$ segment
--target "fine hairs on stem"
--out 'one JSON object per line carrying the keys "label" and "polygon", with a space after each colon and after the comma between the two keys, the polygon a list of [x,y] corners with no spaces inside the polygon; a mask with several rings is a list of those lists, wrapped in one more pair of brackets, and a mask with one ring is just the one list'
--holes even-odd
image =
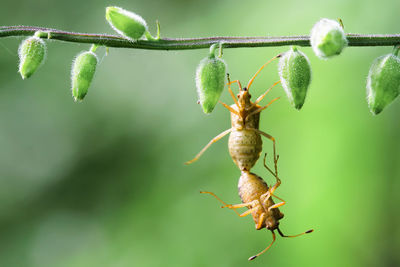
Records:
{"label": "fine hairs on stem", "polygon": [[[163,38],[151,40],[140,40],[133,42],[116,35],[101,34],[70,32],[50,28],[27,26],[0,26],[0,38],[5,37],[28,36],[32,35],[37,31],[42,31],[47,32],[50,39],[69,42],[97,44],[103,46],[112,47],[141,49],[160,50],[184,50],[209,48],[213,44],[222,42],[225,49],[230,48],[249,47],[272,47],[294,45],[308,47],[310,46],[310,36],[299,36],[265,37],[231,37],[227,36],[217,37],[191,38]],[[348,42],[348,46],[392,46],[400,44],[400,34],[346,34]]]}

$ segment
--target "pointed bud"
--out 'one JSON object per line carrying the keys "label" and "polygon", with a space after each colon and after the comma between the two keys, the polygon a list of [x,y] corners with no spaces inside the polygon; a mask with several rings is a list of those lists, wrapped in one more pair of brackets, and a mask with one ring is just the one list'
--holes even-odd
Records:
{"label": "pointed bud", "polygon": [[324,18],[317,22],[313,27],[311,31],[311,37],[310,39],[312,48],[317,56],[322,59],[326,59],[335,55],[339,55],[343,49],[347,46],[348,42],[346,38],[345,34],[341,25],[336,21]]}
{"label": "pointed bud", "polygon": [[398,50],[393,53],[385,55],[378,58],[374,61],[370,69],[367,79],[367,98],[370,111],[375,115],[379,114],[384,108],[396,99],[400,92],[400,59],[397,55]]}
{"label": "pointed bud", "polygon": [[283,54],[279,61],[279,75],[284,89],[290,102],[296,109],[300,110],[304,103],[309,85],[311,81],[311,67],[308,59],[305,54],[300,51],[295,47],[292,47],[290,50]]}
{"label": "pointed bud", "polygon": [[43,62],[45,58],[46,54],[46,45],[44,41],[40,38],[36,36],[32,36],[23,41],[20,46],[18,51],[20,62],[19,67],[19,71],[23,79],[29,78],[40,66]]}
{"label": "pointed bud", "polygon": [[147,30],[147,25],[144,19],[140,16],[132,12],[123,9],[118,7],[106,7],[106,19],[114,30],[126,38],[132,41],[135,41],[141,38]]}
{"label": "pointed bud", "polygon": [[98,61],[97,57],[95,53],[91,51],[86,51],[79,54],[75,59],[73,63],[71,76],[72,82],[72,94],[76,102],[78,100],[83,100],[83,99],[87,93],[95,72]]}
{"label": "pointed bud", "polygon": [[204,113],[208,114],[212,112],[217,103],[224,88],[225,82],[226,70],[226,66],[225,62],[221,59],[215,56],[215,44],[210,49],[210,55],[202,60],[197,68],[196,73],[196,84],[199,101],[202,106]]}

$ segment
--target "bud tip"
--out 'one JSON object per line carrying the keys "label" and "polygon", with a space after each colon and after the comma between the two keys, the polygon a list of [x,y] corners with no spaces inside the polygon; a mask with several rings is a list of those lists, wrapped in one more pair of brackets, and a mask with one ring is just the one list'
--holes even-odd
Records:
{"label": "bud tip", "polygon": [[147,25],[144,19],[140,16],[130,11],[114,6],[110,6],[106,8],[106,19],[112,28],[118,33],[127,39],[132,40],[130,41],[135,41],[141,38],[147,31]]}

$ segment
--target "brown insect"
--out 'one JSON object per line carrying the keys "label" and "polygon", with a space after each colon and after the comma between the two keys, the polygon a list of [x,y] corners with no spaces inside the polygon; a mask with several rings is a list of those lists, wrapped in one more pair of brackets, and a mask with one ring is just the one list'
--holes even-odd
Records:
{"label": "brown insect", "polygon": [[[300,234],[291,236],[284,235],[279,228],[279,222],[284,216],[278,208],[286,203],[284,200],[276,196],[274,192],[281,183],[280,179],[278,177],[277,167],[275,167],[275,174],[266,164],[266,155],[265,153],[264,162],[264,166],[276,179],[276,184],[270,188],[262,178],[255,174],[247,171],[242,171],[238,184],[239,194],[243,203],[233,205],[227,204],[218,197],[213,192],[206,192],[202,191],[201,193],[207,193],[212,195],[225,205],[222,208],[226,207],[235,211],[239,217],[244,217],[250,214],[252,214],[255,224],[256,231],[265,228],[271,231],[273,239],[269,246],[262,251],[247,260],[253,260],[268,250],[276,240],[275,231],[276,229],[281,237],[294,237],[313,232],[313,230],[309,230]],[[247,207],[248,210],[240,214],[235,210],[243,207]],[[272,196],[278,199],[282,202],[276,203],[273,201]],[[277,166],[278,156],[274,161],[274,165]]]}
{"label": "brown insect", "polygon": [[[249,171],[254,165],[258,159],[262,150],[262,145],[261,134],[273,142],[274,159],[275,157],[275,138],[270,135],[269,134],[259,130],[260,113],[274,102],[280,98],[278,97],[272,100],[265,106],[260,106],[258,104],[279,81],[273,84],[265,93],[258,97],[254,103],[250,101],[251,96],[249,92],[250,87],[256,77],[265,66],[275,59],[280,57],[282,55],[277,55],[262,66],[251,79],[246,87],[242,88],[240,81],[236,80],[231,82],[228,74],[228,89],[235,103],[230,106],[220,101],[220,103],[230,111],[231,115],[231,128],[221,133],[211,140],[194,158],[184,164],[191,164],[200,158],[200,157],[211,145],[230,133],[228,145],[230,155],[235,163],[241,171]],[[230,84],[237,83],[240,91],[236,99],[231,89]]]}

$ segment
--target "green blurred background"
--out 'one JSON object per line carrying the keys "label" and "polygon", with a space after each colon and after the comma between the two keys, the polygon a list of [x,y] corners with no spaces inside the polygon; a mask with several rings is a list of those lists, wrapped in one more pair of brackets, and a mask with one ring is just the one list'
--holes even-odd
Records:
{"label": "green blurred background", "polygon": [[[73,103],[70,90],[70,68],[73,57],[90,45],[49,41],[47,62],[30,80],[23,81],[17,72],[17,48],[22,38],[1,38],[0,46],[0,266],[240,266],[400,266],[400,260],[400,159],[399,125],[400,103],[395,103],[377,117],[372,116],[367,108],[365,92],[366,75],[373,59],[391,51],[390,47],[347,48],[340,57],[321,62],[308,47],[300,49],[309,56],[313,70],[313,79],[307,100],[300,113],[291,108],[280,85],[276,87],[266,101],[276,96],[284,96],[263,113],[260,128],[277,138],[282,184],[277,194],[286,200],[281,228],[288,235],[314,228],[313,234],[293,239],[278,238],[276,243],[265,255],[248,264],[247,258],[265,248],[272,239],[267,230],[256,231],[251,217],[239,218],[231,211],[219,208],[220,204],[211,196],[198,194],[200,190],[212,191],[229,203],[238,203],[237,182],[240,174],[227,152],[227,137],[211,147],[198,162],[189,166],[182,164],[194,156],[210,139],[230,126],[228,111],[219,105],[211,116],[205,116],[197,104],[194,76],[196,66],[208,50],[178,51],[157,51],[114,49],[106,57],[104,48],[98,49],[101,61],[88,95],[83,103]],[[0,10],[0,25],[31,25],[52,27],[71,31],[113,33],[104,18],[105,6],[118,5],[144,16],[154,34],[156,19],[160,19],[163,37],[296,35],[309,33],[311,27],[320,17],[342,18],[348,33],[399,33],[399,1],[236,1],[98,1],[3,0]],[[246,82],[265,61],[288,48],[225,49],[224,54],[231,77]],[[257,96],[279,79],[275,63],[264,70],[253,85],[252,96]],[[269,183],[275,181],[262,166],[261,159],[253,170]],[[271,151],[271,141],[264,140],[264,152]],[[224,92],[221,100],[232,103],[228,93]]]}

